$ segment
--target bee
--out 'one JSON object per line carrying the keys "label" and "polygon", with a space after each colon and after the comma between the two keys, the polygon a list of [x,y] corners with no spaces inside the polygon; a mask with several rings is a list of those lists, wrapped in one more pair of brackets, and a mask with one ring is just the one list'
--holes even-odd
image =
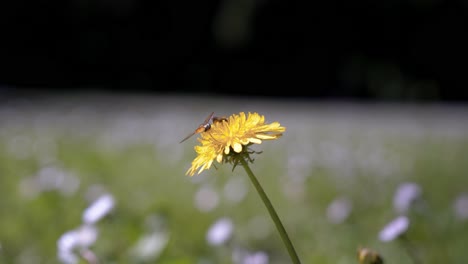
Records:
{"label": "bee", "polygon": [[379,253],[373,250],[368,248],[364,248],[360,247],[357,252],[357,256],[360,264],[384,264],[383,259],[379,254]]}
{"label": "bee", "polygon": [[199,133],[208,131],[211,127],[212,123],[216,122],[227,121],[227,118],[225,117],[218,117],[214,116],[214,112],[212,112],[204,121],[204,122],[199,125],[193,132],[188,135],[183,139],[178,143],[180,143],[184,142],[192,136]]}

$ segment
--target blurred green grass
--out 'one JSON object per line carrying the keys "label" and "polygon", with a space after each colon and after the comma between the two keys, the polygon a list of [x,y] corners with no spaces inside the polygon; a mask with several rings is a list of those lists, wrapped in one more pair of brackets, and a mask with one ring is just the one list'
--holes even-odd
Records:
{"label": "blurred green grass", "polygon": [[[245,111],[255,111],[266,116],[267,121],[278,121],[288,128],[282,139],[257,146],[263,153],[257,156],[252,167],[276,209],[303,263],[357,263],[356,251],[359,246],[371,247],[379,251],[387,263],[413,263],[397,241],[380,242],[377,235],[384,226],[398,215],[393,208],[393,196],[398,185],[405,182],[415,182],[421,186],[427,207],[424,213],[410,215],[411,224],[407,235],[416,245],[425,263],[467,263],[465,246],[468,242],[467,220],[456,219],[453,204],[458,195],[468,192],[468,125],[466,119],[468,112],[465,107],[329,104],[271,101],[256,99],[195,97],[189,98],[150,96],[95,96],[54,96],[37,99],[14,100],[0,107],[0,243],[0,263],[60,263],[57,258],[57,242],[62,234],[81,225],[83,211],[89,204],[91,190],[105,190],[116,198],[115,210],[98,223],[99,235],[92,249],[103,263],[232,263],[232,249],[240,248],[250,251],[265,251],[269,256],[270,263],[289,263],[289,257],[261,201],[242,169],[220,165],[192,178],[184,175],[195,155],[193,147],[197,142],[195,137],[179,145],[180,139],[195,128],[211,111],[224,115]],[[142,235],[148,233],[148,219],[156,215],[165,219],[169,240],[162,253],[147,261],[136,259],[131,250]],[[58,168],[78,181],[77,189],[64,193],[62,189],[39,190],[29,181],[45,167]],[[231,243],[223,246],[213,246],[206,242],[206,232],[215,221],[223,216],[233,220],[234,231]],[[332,224],[326,214],[329,204],[337,197],[348,197],[352,203],[352,213],[342,224]],[[210,211],[201,210],[194,204],[201,188],[208,188],[218,195],[219,203]],[[247,187],[247,196],[237,203],[227,199],[226,186],[235,176]]]}

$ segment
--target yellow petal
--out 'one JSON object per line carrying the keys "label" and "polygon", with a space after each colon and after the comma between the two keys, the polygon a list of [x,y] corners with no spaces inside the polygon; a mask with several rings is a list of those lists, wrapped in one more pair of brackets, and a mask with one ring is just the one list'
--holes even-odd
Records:
{"label": "yellow petal", "polygon": [[216,160],[220,163],[222,163],[223,157],[223,155],[222,154],[218,154],[216,158]]}
{"label": "yellow petal", "polygon": [[262,142],[260,139],[256,138],[249,138],[249,142],[256,144],[261,144]]}
{"label": "yellow petal", "polygon": [[251,143],[250,138],[242,138],[244,139],[240,139],[240,143],[243,145],[246,145],[250,143],[250,141]]}
{"label": "yellow petal", "polygon": [[257,134],[256,137],[260,139],[275,139],[281,136],[283,135],[281,134],[268,134],[270,135],[264,134]]}
{"label": "yellow petal", "polygon": [[233,148],[236,153],[240,153],[242,150],[242,144],[236,142],[235,144],[234,142]]}

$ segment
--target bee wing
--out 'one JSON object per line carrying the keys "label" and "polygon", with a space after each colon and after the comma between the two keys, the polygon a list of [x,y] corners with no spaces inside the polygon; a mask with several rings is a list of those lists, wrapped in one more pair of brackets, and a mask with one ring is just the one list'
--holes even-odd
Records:
{"label": "bee wing", "polygon": [[193,132],[188,135],[182,140],[179,142],[179,144],[185,141],[195,134],[196,134],[197,131],[195,131]]}
{"label": "bee wing", "polygon": [[205,131],[207,124],[212,120],[214,113],[213,111],[204,121],[203,123],[199,125],[199,126],[195,131],[191,133],[182,140],[179,143],[179,144],[183,142],[188,139],[195,134]]}
{"label": "bee wing", "polygon": [[202,125],[205,125],[209,123],[213,117],[214,113],[213,111],[205,120]]}

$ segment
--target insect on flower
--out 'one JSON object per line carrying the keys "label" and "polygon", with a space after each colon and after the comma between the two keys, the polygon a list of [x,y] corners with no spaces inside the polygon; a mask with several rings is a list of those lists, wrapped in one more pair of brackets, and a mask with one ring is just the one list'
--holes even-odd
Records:
{"label": "insect on flower", "polygon": [[214,112],[212,112],[204,121],[204,122],[199,125],[193,132],[188,135],[182,140],[178,143],[181,143],[185,141],[191,137],[192,136],[199,133],[208,131],[211,127],[211,124],[214,122],[228,121],[226,117],[218,117],[214,116]]}
{"label": "insect on flower", "polygon": [[212,118],[212,123],[206,122],[199,127],[202,132],[206,123],[210,124],[205,133],[200,133],[198,140],[200,144],[194,147],[197,156],[192,162],[192,166],[185,174],[192,176],[198,171],[199,175],[203,170],[207,170],[213,165],[213,161],[220,163],[230,163],[234,165],[238,165],[241,158],[250,162],[254,161],[249,155],[257,152],[249,150],[249,146],[253,144],[262,144],[262,141],[279,139],[287,128],[281,126],[279,122],[266,123],[264,116],[254,112],[248,112],[248,114],[241,112],[238,114],[233,114],[226,118]]}

